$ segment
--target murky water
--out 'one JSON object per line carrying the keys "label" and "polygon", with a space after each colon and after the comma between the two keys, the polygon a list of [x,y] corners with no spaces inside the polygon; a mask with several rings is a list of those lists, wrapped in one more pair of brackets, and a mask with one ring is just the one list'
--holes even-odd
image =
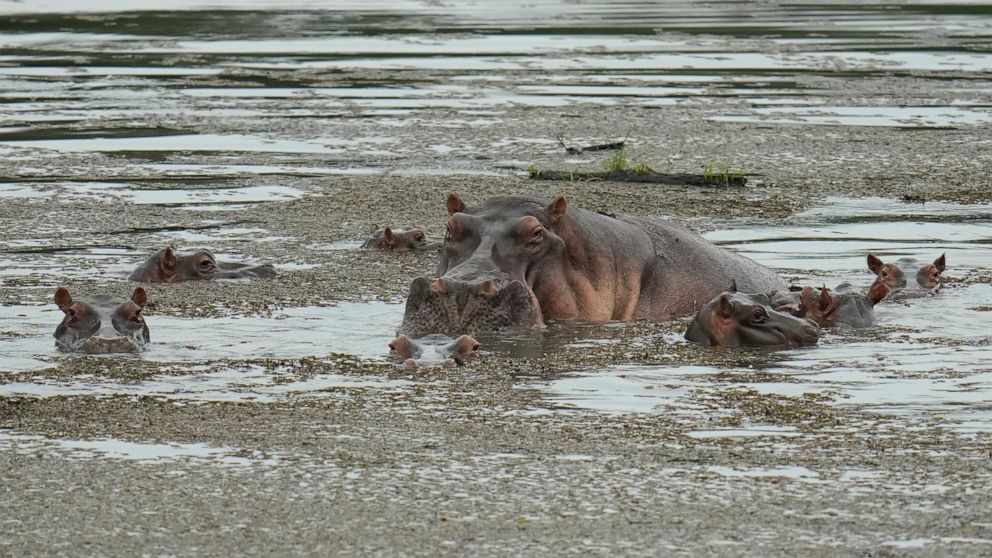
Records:
{"label": "murky water", "polygon": [[[627,364],[557,380],[548,385],[565,404],[616,412],[691,411],[699,407],[699,394],[717,384],[723,389],[752,389],[764,393],[798,396],[810,392],[830,395],[837,405],[855,405],[883,412],[934,415],[965,430],[992,431],[992,360],[992,284],[955,284],[954,278],[992,270],[992,207],[942,203],[910,204],[890,200],[833,198],[824,205],[791,217],[785,225],[774,227],[745,227],[711,232],[706,236],[791,275],[797,284],[833,286],[844,281],[866,286],[873,278],[864,259],[869,250],[890,261],[907,255],[929,260],[945,252],[949,263],[946,288],[938,295],[894,302],[886,301],[876,307],[877,326],[868,331],[828,330],[815,347],[779,351],[777,362],[757,368],[762,373],[786,380],[733,381],[735,372],[746,379],[756,368],[639,365]],[[670,343],[685,342],[675,337]]]}
{"label": "murky water", "polygon": [[[880,126],[896,128],[957,128],[992,123],[988,72],[992,70],[992,11],[982,4],[900,5],[652,2],[565,3],[545,0],[506,3],[356,2],[277,1],[120,0],[90,5],[67,0],[0,1],[0,157],[17,163],[16,172],[0,180],[0,199],[42,204],[53,200],[179,208],[202,213],[201,227],[153,232],[151,241],[188,243],[293,241],[285,236],[235,221],[239,212],[267,202],[299,199],[310,192],[280,184],[276,177],[372,174],[447,176],[522,172],[529,152],[558,149],[554,137],[510,137],[499,132],[508,107],[653,106],[683,105],[714,121],[759,122],[768,126]],[[617,412],[699,411],[705,389],[749,389],[782,394],[825,393],[838,405],[856,404],[896,413],[941,414],[966,429],[990,430],[988,336],[992,328],[992,286],[953,281],[992,269],[992,218],[987,207],[936,203],[905,204],[885,199],[835,199],[773,227],[729,222],[707,238],[753,257],[803,284],[868,283],[864,253],[929,258],[947,252],[949,285],[940,296],[881,305],[877,332],[828,332],[818,347],[783,352],[763,371],[789,381],[735,382],[724,378],[749,370],[706,366],[663,367],[626,363],[541,384],[563,405]],[[182,319],[151,315],[152,345],[142,359],[181,364],[216,359],[296,358],[341,353],[381,362],[402,312],[401,304],[342,304],[326,308],[288,308],[269,318]],[[344,384],[386,389],[400,385],[381,379],[328,376],[277,385],[271,371],[235,368],[122,384],[98,374],[67,380],[44,379],[0,386],[1,394],[130,393],[183,398],[272,400]],[[130,245],[124,230],[119,244],[90,245],[67,223],[38,223],[37,235],[0,242],[0,282],[51,281],[53,276],[122,281],[150,247]],[[51,332],[60,318],[54,307],[0,307],[0,374],[41,369],[73,356],[55,355]],[[488,339],[482,358],[530,356],[616,342],[610,325],[558,324],[533,339]],[[895,70],[927,82],[941,97],[918,99],[868,86],[856,103],[836,100],[837,92]],[[698,431],[695,436],[788,436],[792,432],[756,424],[738,429]],[[310,250],[333,252],[358,248],[354,240],[307,245]],[[335,134],[315,133],[307,121],[333,121]],[[396,140],[396,131],[417,128],[417,144]],[[672,346],[682,343],[680,331],[657,332]],[[480,130],[478,136],[452,138],[452,129]]]}
{"label": "murky water", "polygon": [[[298,155],[325,162],[320,172],[380,172],[398,167],[415,174],[426,166],[421,146],[401,145],[391,132],[396,128],[426,122],[431,144],[444,146],[445,126],[495,126],[506,106],[563,107],[576,104],[649,106],[685,103],[706,108],[708,99],[739,99],[737,110],[714,109],[708,118],[723,121],[759,121],[770,125],[807,124],[909,127],[952,127],[988,123],[992,116],[985,94],[989,87],[985,77],[947,91],[949,98],[912,101],[893,95],[862,96],[862,105],[837,105],[828,89],[843,88],[843,79],[872,79],[878,71],[918,72],[918,79],[944,80],[925,72],[982,73],[992,69],[987,53],[992,37],[988,8],[981,5],[930,6],[916,3],[876,6],[849,3],[783,4],[744,1],[719,3],[612,1],[573,4],[551,1],[501,3],[499,8],[476,2],[439,5],[429,1],[344,3],[253,1],[143,3],[129,0],[91,6],[66,1],[0,2],[2,63],[0,70],[0,155],[38,161],[68,153],[111,153],[181,164],[196,154],[261,156],[268,164],[242,165],[242,171],[278,168],[291,173],[304,171],[277,158]],[[340,138],[286,133],[287,122],[313,118],[342,120]],[[444,158],[451,161],[496,147],[489,138],[450,148]],[[452,111],[445,123],[425,116],[441,109]],[[445,174],[458,174],[458,166],[441,165]],[[146,168],[152,176],[166,169]]]}

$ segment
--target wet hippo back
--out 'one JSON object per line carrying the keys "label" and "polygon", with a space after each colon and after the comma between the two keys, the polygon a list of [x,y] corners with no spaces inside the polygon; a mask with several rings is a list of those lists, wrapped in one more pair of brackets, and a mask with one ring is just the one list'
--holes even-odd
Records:
{"label": "wet hippo back", "polygon": [[651,237],[655,252],[651,279],[642,290],[642,297],[648,302],[640,304],[645,313],[633,316],[637,318],[649,318],[667,315],[685,315],[695,311],[731,284],[735,284],[738,292],[765,293],[786,289],[786,284],[782,278],[772,271],[748,258],[715,245],[698,234],[671,221],[654,218],[617,217],[633,226],[643,228]]}

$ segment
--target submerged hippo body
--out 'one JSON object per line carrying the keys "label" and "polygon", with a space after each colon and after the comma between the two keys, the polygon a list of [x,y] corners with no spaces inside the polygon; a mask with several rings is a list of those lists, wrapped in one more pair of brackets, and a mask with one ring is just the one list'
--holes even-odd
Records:
{"label": "submerged hippo body", "polygon": [[440,247],[440,243],[427,237],[423,230],[418,228],[403,229],[390,227],[381,228],[373,224],[370,229],[369,237],[361,247],[366,248],[403,252],[414,250],[421,250],[436,249]]}
{"label": "submerged hippo body", "polygon": [[[525,308],[517,308],[521,325],[540,324],[549,318],[580,319],[598,322],[611,320],[662,319],[694,312],[734,280],[743,291],[766,292],[786,287],[774,272],[746,258],[716,246],[693,232],[666,220],[604,215],[567,205],[565,198],[559,195],[550,204],[526,197],[498,197],[472,208],[466,207],[457,193],[450,194],[447,203],[449,218],[437,273],[446,292],[448,283],[464,284],[480,293],[452,302],[462,309],[473,296],[495,296],[507,288],[526,291],[531,303]],[[410,312],[409,304],[404,326],[428,321],[434,317]],[[419,287],[417,279],[411,288],[411,298]]]}
{"label": "submerged hippo body", "polygon": [[720,346],[795,346],[815,344],[818,340],[819,328],[813,321],[776,310],[772,307],[769,296],[761,294],[748,294],[737,292],[724,292],[709,301],[698,313],[686,332],[686,339],[705,345]]}
{"label": "submerged hippo body", "polygon": [[946,261],[945,254],[942,254],[931,263],[925,263],[913,258],[901,258],[892,263],[886,263],[870,252],[867,257],[868,268],[876,274],[875,283],[884,284],[889,294],[921,295],[938,293],[942,287],[942,273],[945,269]]}
{"label": "submerged hippo body", "polygon": [[168,283],[197,280],[275,277],[276,272],[272,264],[244,264],[217,260],[210,250],[199,250],[189,254],[179,254],[174,246],[168,246],[154,254],[137,268],[129,277],[131,281],[151,283]]}
{"label": "submerged hippo body", "polygon": [[102,353],[134,353],[142,351],[150,341],[149,329],[141,313],[147,302],[147,294],[143,288],[138,287],[128,300],[102,295],[91,297],[86,300],[73,299],[68,289],[60,287],[55,292],[55,302],[64,313],[63,321],[57,326],[55,333],[56,347],[61,351],[93,354]]}
{"label": "submerged hippo body", "polygon": [[794,315],[811,319],[822,328],[841,326],[855,328],[866,328],[875,325],[874,306],[886,296],[889,290],[883,283],[873,283],[867,294],[840,287],[834,292],[824,287],[819,290],[806,287],[799,293],[800,297],[799,308],[793,311]]}
{"label": "submerged hippo body", "polygon": [[442,365],[452,367],[463,364],[468,360],[474,357],[479,347],[479,343],[473,338],[467,335],[462,335],[455,339],[444,335],[430,335],[414,340],[402,334],[388,344],[394,357],[401,361],[406,368],[413,369],[419,366],[433,366]]}

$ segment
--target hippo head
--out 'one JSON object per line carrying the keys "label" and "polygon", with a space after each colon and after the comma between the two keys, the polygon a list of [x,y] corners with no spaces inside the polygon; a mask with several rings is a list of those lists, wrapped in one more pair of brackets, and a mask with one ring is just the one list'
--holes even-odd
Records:
{"label": "hippo head", "polygon": [[820,328],[833,327],[836,323],[839,300],[824,286],[819,290],[806,286],[800,293],[800,302],[799,307],[793,314],[815,321]]}
{"label": "hippo head", "polygon": [[815,344],[818,340],[819,328],[815,322],[776,310],[770,306],[770,301],[767,295],[724,292],[707,303],[699,312],[686,332],[686,338],[697,343],[718,346],[793,346]]}
{"label": "hippo head", "polygon": [[370,230],[370,235],[362,247],[402,252],[427,249],[438,246],[436,242],[431,242],[421,228],[403,229],[388,227],[380,229],[378,225],[372,224]]}
{"label": "hippo head", "polygon": [[[563,258],[566,243],[552,228],[563,216],[566,209],[565,197],[559,196],[547,206],[528,198],[516,197],[492,198],[483,206],[468,208],[457,193],[453,191],[446,200],[449,217],[437,272],[446,281],[456,281],[483,296],[493,297],[506,289],[511,289],[512,299],[522,289],[530,299],[529,308],[524,309],[526,316],[519,318],[528,325],[544,325],[540,304],[533,290],[532,280],[540,273],[542,266],[552,265]],[[459,306],[465,300],[459,299]]]}
{"label": "hippo head", "polygon": [[127,301],[105,296],[95,296],[86,301],[73,299],[68,289],[61,287],[55,291],[55,302],[65,315],[55,331],[56,345],[61,351],[93,354],[122,352],[133,353],[142,351],[150,341],[149,330],[141,313],[147,302],[147,292],[139,286]]}
{"label": "hippo head", "polygon": [[824,286],[817,290],[807,286],[799,293],[799,307],[790,311],[793,315],[806,318],[816,322],[819,327],[824,328],[832,327],[848,319],[841,310],[844,304],[843,297],[858,297],[867,302],[869,307],[873,307],[887,295],[889,291],[887,286],[880,282],[876,282],[871,285],[867,294],[862,296],[854,293],[833,293]]}
{"label": "hippo head", "polygon": [[254,265],[220,261],[208,250],[199,250],[189,254],[179,254],[174,246],[170,245],[155,253],[135,270],[128,278],[133,281],[152,283],[167,283],[196,280],[275,277],[276,272],[273,266],[269,264]]}
{"label": "hippo head", "polygon": [[904,289],[925,291],[929,293],[938,293],[942,286],[941,273],[945,270],[946,254],[942,254],[931,263],[925,264],[913,258],[901,258],[892,263],[886,263],[870,252],[867,257],[868,268],[876,274],[875,282],[884,284],[890,293]]}
{"label": "hippo head", "polygon": [[453,340],[449,337],[442,335],[430,335],[414,340],[402,334],[388,344],[394,357],[403,362],[404,367],[408,369],[414,369],[418,366],[442,365],[452,367],[463,364],[468,360],[474,357],[479,347],[479,343],[473,338],[467,335],[462,335]]}
{"label": "hippo head", "polygon": [[469,282],[444,277],[431,281],[422,277],[414,280],[411,286],[400,331],[415,337],[438,333],[451,335],[470,334],[531,327],[540,323],[540,311],[532,303],[531,294],[521,282],[512,282],[501,288],[497,287],[494,281]]}

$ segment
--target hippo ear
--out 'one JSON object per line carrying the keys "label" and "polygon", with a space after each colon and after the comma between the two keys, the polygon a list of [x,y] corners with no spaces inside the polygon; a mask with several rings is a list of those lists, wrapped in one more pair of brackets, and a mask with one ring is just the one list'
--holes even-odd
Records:
{"label": "hippo ear", "polygon": [[868,269],[877,274],[880,272],[881,268],[884,264],[878,257],[871,253],[868,253],[867,258]]}
{"label": "hippo ear", "polygon": [[802,288],[799,295],[800,299],[800,304],[803,305],[813,292],[812,288],[808,286]]}
{"label": "hippo ear", "polygon": [[396,243],[396,237],[394,233],[391,228],[387,226],[383,232],[383,237],[387,246],[394,247]]}
{"label": "hippo ear", "polygon": [[457,192],[452,192],[448,195],[447,202],[447,210],[450,215],[460,212],[464,211],[466,207],[465,203],[462,200]]}
{"label": "hippo ear", "polygon": [[564,215],[567,208],[567,202],[563,195],[557,195],[547,208],[550,223],[553,224],[560,220]]}
{"label": "hippo ear", "polygon": [[72,304],[72,298],[67,288],[59,287],[56,291],[54,296],[54,300],[58,307],[64,311]]}
{"label": "hippo ear", "polygon": [[370,225],[369,232],[370,235],[375,233],[379,228],[380,227],[376,224],[374,223]]}
{"label": "hippo ear", "polygon": [[834,301],[828,290],[824,285],[821,289],[817,301],[820,310],[825,311]]}
{"label": "hippo ear", "polygon": [[939,271],[937,272],[943,272],[945,269],[945,265],[946,253],[942,253],[939,257],[935,259],[933,263],[934,267]]}
{"label": "hippo ear", "polygon": [[736,283],[736,279],[732,279],[732,281],[730,287],[727,291],[734,293],[738,292],[738,289]]}
{"label": "hippo ear", "polygon": [[144,308],[147,303],[147,293],[143,287],[137,287],[131,296],[131,300],[141,308]]}
{"label": "hippo ear", "polygon": [[176,256],[176,248],[172,245],[168,245],[165,249],[162,259],[162,265],[167,268],[172,267],[178,267],[178,260]]}
{"label": "hippo ear", "polygon": [[717,311],[718,315],[724,318],[731,318],[733,315],[733,305],[730,299],[727,295],[721,295],[718,301],[717,306]]}

